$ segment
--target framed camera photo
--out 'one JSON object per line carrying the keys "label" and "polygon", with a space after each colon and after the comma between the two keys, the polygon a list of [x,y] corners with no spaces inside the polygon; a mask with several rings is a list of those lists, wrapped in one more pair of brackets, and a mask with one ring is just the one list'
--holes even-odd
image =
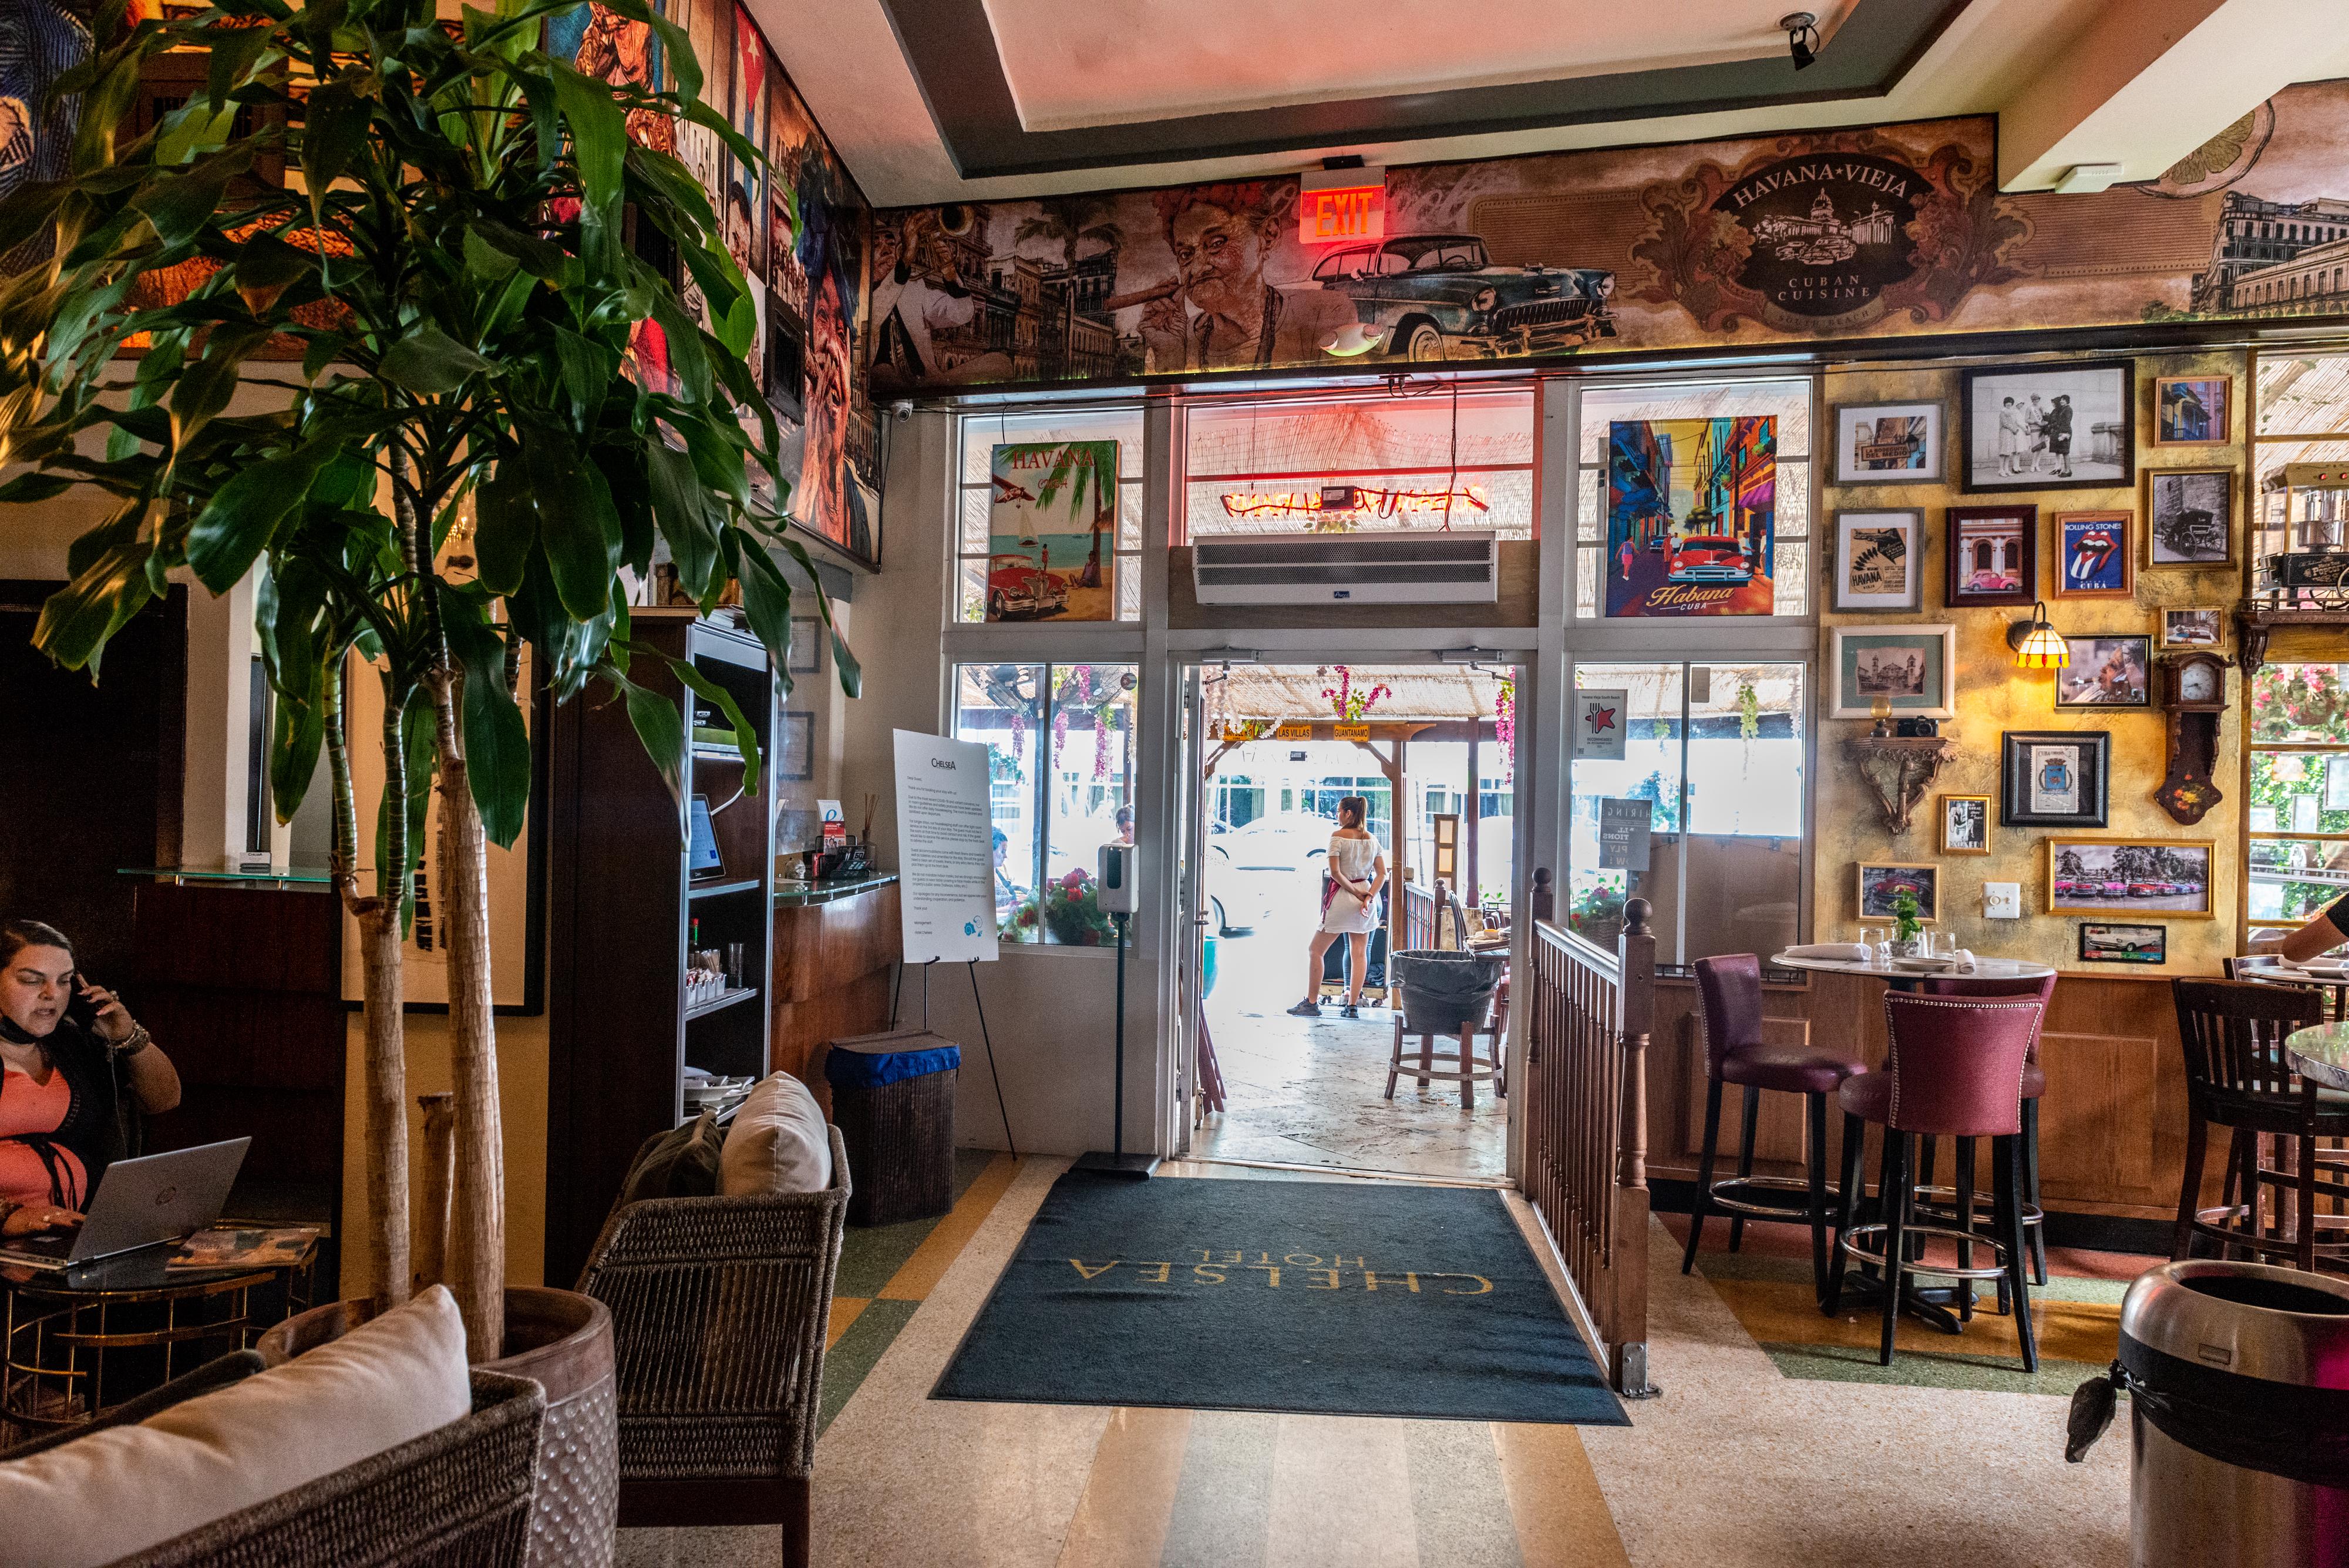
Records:
{"label": "framed camera photo", "polygon": [[1833,611],[1919,611],[1921,607],[1921,570],[1924,553],[1923,513],[1914,510],[1871,512],[1837,512],[1833,518],[1835,547],[1830,600]]}
{"label": "framed camera photo", "polygon": [[2134,369],[2130,360],[2091,362],[2052,362],[1962,370],[1963,462],[1962,490],[1971,493],[2112,487],[2131,483],[2135,479]]}
{"label": "framed camera photo", "polygon": [[2006,732],[2002,734],[2001,825],[2014,826],[2104,827],[2107,822],[2110,734],[2103,731],[2051,731],[2047,732]]}
{"label": "framed camera photo", "polygon": [[1934,402],[1840,405],[1833,410],[1836,439],[1835,483],[1841,484],[1930,483],[1941,482],[1945,442],[1945,404]]}

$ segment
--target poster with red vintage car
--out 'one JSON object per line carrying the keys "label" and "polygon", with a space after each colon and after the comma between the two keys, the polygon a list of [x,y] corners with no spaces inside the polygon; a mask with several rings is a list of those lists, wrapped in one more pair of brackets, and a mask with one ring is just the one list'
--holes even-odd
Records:
{"label": "poster with red vintage car", "polygon": [[1773,545],[1775,492],[1775,417],[1737,416],[1703,419],[1613,421],[1609,428],[1607,576],[1606,615],[1613,618],[1773,614],[1775,602]]}
{"label": "poster with red vintage car", "polygon": [[985,618],[989,622],[1040,619],[1106,620],[1113,616],[1114,540],[1109,536],[1116,524],[1117,441],[1058,441],[997,444],[990,451],[989,542],[984,596]]}

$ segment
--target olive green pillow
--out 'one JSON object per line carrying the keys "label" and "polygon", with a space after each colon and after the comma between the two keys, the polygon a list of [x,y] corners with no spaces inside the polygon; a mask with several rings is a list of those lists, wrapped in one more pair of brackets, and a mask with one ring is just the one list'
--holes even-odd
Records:
{"label": "olive green pillow", "polygon": [[619,1200],[623,1204],[651,1199],[704,1197],[717,1194],[721,1147],[725,1130],[717,1125],[715,1110],[704,1110],[698,1118],[650,1141],[639,1153],[624,1180]]}

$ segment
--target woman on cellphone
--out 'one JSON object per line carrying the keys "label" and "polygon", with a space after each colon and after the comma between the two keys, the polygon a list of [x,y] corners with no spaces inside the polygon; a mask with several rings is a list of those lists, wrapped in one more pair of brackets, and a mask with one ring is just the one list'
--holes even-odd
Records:
{"label": "woman on cellphone", "polygon": [[78,972],[69,941],[59,930],[36,921],[16,920],[0,926],[0,1237],[76,1226],[108,1163],[125,1152],[124,1111],[159,1114],[178,1105],[181,1089],[176,1069],[115,996]]}

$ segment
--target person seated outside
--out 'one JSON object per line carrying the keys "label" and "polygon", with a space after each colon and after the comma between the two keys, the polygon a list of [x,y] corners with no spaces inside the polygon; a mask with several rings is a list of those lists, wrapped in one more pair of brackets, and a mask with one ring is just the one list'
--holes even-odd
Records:
{"label": "person seated outside", "polygon": [[160,1114],[179,1104],[181,1085],[174,1065],[114,995],[79,973],[67,936],[40,921],[15,920],[0,926],[0,1237],[75,1227],[109,1163],[130,1152],[132,1113]]}
{"label": "person seated outside", "polygon": [[2249,945],[2254,955],[2276,954],[2289,962],[2299,963],[2322,955],[2349,940],[2349,895],[2344,895],[2291,931],[2264,930],[2254,936]]}

